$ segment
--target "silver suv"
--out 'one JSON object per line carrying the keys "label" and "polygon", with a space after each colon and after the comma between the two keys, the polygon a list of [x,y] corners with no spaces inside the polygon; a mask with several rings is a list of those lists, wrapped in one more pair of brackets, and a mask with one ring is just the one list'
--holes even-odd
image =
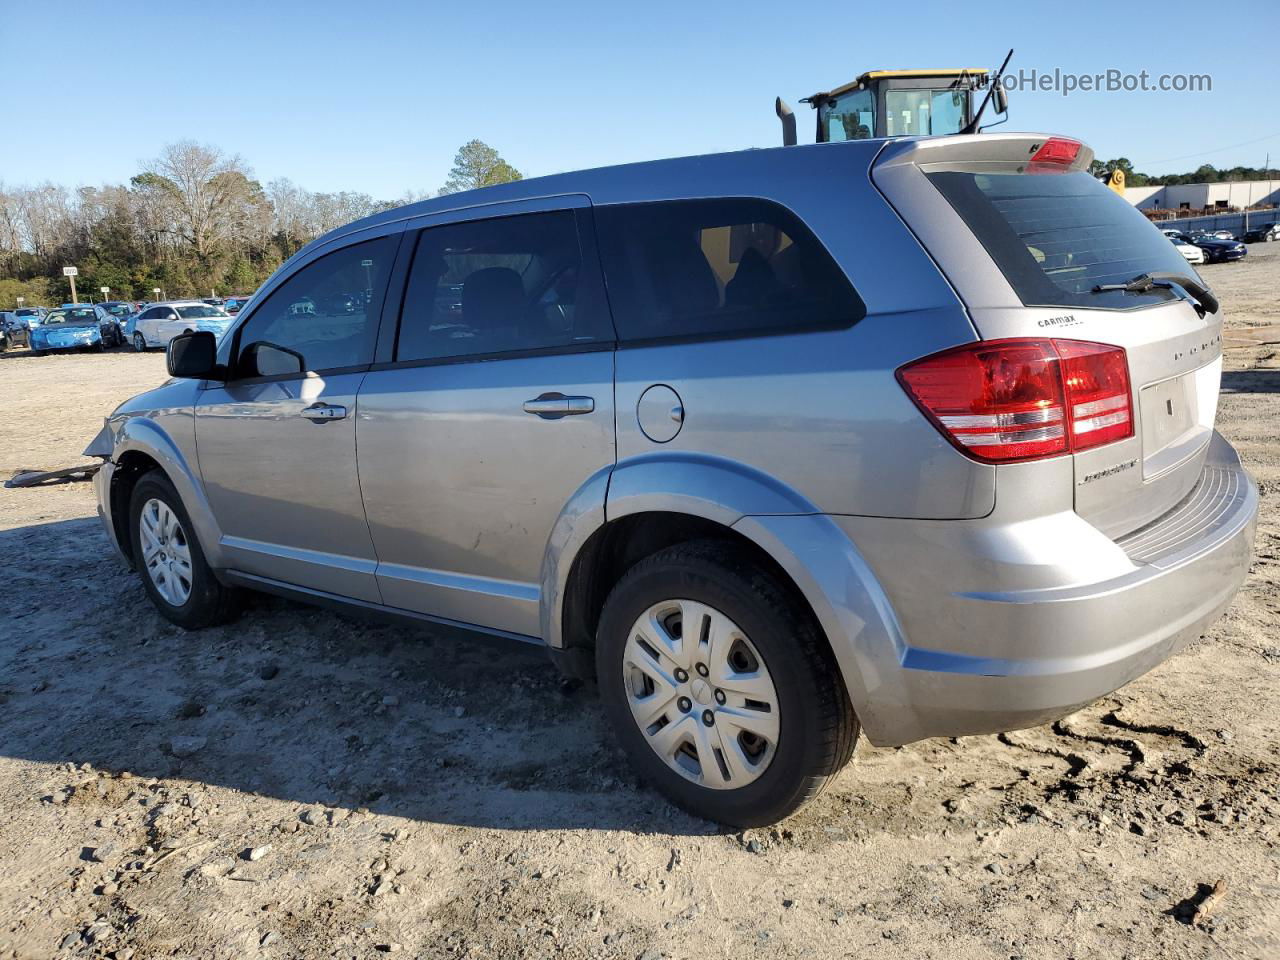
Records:
{"label": "silver suv", "polygon": [[106,458],[96,486],[106,528],[164,617],[193,629],[228,619],[239,587],[486,632],[545,646],[566,673],[597,680],[604,707],[635,766],[679,805],[737,826],[772,823],[813,797],[848,761],[860,730],[876,745],[1006,730],[1055,719],[1139,676],[1203,633],[1230,602],[1250,562],[1258,492],[1214,422],[1222,359],[1218,302],[1155,226],[1087,173],[1092,151],[1069,139],[1012,134],[846,142],[679,159],[523,181],[383,212],[317,239],[264,284],[224,336],[181,334],[168,345],[169,382],[120,406],[87,452]]}

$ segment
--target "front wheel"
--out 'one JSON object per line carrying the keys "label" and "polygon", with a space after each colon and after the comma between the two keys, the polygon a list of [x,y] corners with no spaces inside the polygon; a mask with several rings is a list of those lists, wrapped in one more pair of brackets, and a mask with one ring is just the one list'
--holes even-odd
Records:
{"label": "front wheel", "polygon": [[188,629],[197,629],[226,622],[238,611],[237,594],[216,580],[206,561],[187,511],[168,477],[161,470],[154,470],[139,480],[132,493],[129,512],[132,553],[135,566],[141,573],[146,592],[161,614],[174,623]]}
{"label": "front wheel", "polygon": [[145,352],[147,348],[146,342],[144,336],[140,333],[135,333],[133,337],[133,346],[135,351],[139,353]]}
{"label": "front wheel", "polygon": [[775,823],[815,797],[851,757],[860,728],[830,649],[806,604],[750,554],[734,544],[704,540],[663,550],[634,566],[617,584],[606,601],[597,635],[597,675],[604,707],[627,754],[643,775],[671,800],[698,816],[743,828]]}

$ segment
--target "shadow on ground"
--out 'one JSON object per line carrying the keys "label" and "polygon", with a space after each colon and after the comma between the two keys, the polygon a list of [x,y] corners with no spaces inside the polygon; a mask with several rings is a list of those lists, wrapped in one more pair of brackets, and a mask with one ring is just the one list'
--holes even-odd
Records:
{"label": "shadow on ground", "polygon": [[1221,388],[1223,393],[1234,394],[1257,393],[1280,393],[1280,369],[1251,369],[1243,370],[1225,371],[1222,376]]}
{"label": "shadow on ground", "polygon": [[155,614],[137,579],[115,558],[96,520],[85,518],[0,531],[0,569],[12,572],[0,623],[0,754],[46,764],[74,763],[137,776],[179,777],[313,805],[354,808],[436,822],[503,828],[586,828],[702,834],[716,828],[676,810],[636,782],[615,747],[591,691],[565,695],[543,650],[504,641],[449,637],[424,630],[366,622],[273,598],[252,597],[244,615],[232,625],[186,634]]}

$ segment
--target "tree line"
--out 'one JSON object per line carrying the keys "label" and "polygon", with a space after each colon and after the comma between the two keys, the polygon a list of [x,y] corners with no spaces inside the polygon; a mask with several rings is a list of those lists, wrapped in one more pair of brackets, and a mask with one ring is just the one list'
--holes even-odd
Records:
{"label": "tree line", "polygon": [[1273,180],[1280,180],[1280,171],[1275,168],[1259,168],[1240,166],[1220,170],[1210,164],[1205,164],[1190,172],[1181,174],[1149,175],[1136,171],[1128,158],[1122,157],[1105,162],[1094,159],[1089,172],[1095,176],[1104,176],[1119,168],[1124,172],[1126,186],[1156,186],[1201,183],[1216,183]]}
{"label": "tree line", "polygon": [[[169,298],[249,293],[310,240],[353,220],[431,195],[411,191],[396,200],[378,200],[361,192],[311,192],[282,177],[262,184],[240,157],[227,154],[217,147],[183,140],[169,145],[126,184],[73,188],[47,183],[34,186],[0,186],[0,309],[12,309],[19,295],[30,305],[68,301],[71,287],[62,273],[63,266],[77,266],[80,299],[100,299],[99,288],[109,286],[111,299],[151,299],[157,287]],[[447,182],[435,194],[440,195],[522,179],[522,174],[488,145],[474,139],[459,149]]]}

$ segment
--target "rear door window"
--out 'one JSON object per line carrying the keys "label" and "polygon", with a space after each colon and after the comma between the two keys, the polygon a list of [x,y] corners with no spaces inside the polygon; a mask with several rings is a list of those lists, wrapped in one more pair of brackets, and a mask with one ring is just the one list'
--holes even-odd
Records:
{"label": "rear door window", "polygon": [[759,335],[848,326],[865,316],[865,307],[844,274],[815,236],[796,216],[777,204],[759,199],[735,198],[604,206],[596,208],[596,221],[612,310],[621,341]]}
{"label": "rear door window", "polygon": [[419,237],[407,284],[395,357],[397,361],[424,361],[589,347],[614,341],[597,261],[584,253],[577,219],[588,212],[566,210],[463,222],[424,229]]}
{"label": "rear door window", "polygon": [[1171,300],[1177,295],[1165,288],[1154,287],[1140,294],[1120,291],[1092,292],[1097,285],[1127,282],[1144,273],[1158,271],[1186,274],[1191,270],[1181,253],[1132,205],[1086,172],[1043,173],[932,171],[926,174],[978,238],[1025,305],[1124,308]]}

